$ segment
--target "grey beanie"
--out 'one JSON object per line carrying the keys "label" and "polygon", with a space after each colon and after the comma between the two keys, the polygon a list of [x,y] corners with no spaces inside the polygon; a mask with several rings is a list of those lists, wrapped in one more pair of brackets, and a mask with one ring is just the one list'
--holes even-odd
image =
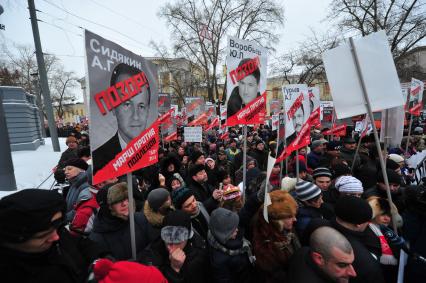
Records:
{"label": "grey beanie", "polygon": [[321,190],[319,187],[312,183],[307,181],[299,181],[296,185],[296,189],[295,187],[297,197],[299,200],[304,201],[310,200],[316,197],[321,194]]}
{"label": "grey beanie", "polygon": [[239,222],[239,218],[238,214],[226,209],[222,208],[218,208],[213,211],[210,217],[209,225],[210,231],[217,241],[224,245],[228,241],[235,230],[238,226]]}
{"label": "grey beanie", "polygon": [[162,205],[167,201],[170,196],[169,192],[166,189],[162,188],[158,188],[153,190],[148,194],[147,199],[149,205],[153,211],[157,212]]}

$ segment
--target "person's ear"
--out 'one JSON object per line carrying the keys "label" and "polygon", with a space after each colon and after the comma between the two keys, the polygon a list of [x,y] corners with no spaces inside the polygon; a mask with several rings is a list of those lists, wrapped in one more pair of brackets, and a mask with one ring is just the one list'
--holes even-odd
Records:
{"label": "person's ear", "polygon": [[312,252],[311,255],[311,257],[315,264],[319,266],[323,266],[325,263],[324,257],[319,253],[315,252]]}

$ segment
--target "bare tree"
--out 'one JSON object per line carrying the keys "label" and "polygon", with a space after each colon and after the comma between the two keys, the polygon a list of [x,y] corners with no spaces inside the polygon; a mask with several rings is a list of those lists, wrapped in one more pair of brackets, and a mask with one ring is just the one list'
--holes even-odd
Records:
{"label": "bare tree", "polygon": [[[35,53],[33,47],[24,45],[15,45],[13,50],[9,50],[5,44],[2,44],[2,51],[0,55],[0,64],[3,69],[7,69],[7,72],[0,72],[0,81],[4,82],[7,78],[8,74],[14,74],[14,85],[19,86],[29,93],[39,95],[39,89],[37,88],[38,72],[38,68]],[[58,117],[62,119],[63,113],[63,104],[71,101],[76,98],[72,90],[72,89],[77,86],[75,73],[65,71],[63,66],[60,61],[56,56],[49,54],[45,54],[44,56],[50,91],[51,92],[52,100],[57,111]]]}
{"label": "bare tree", "polygon": [[272,65],[271,69],[273,74],[282,78],[283,83],[293,84],[310,84],[314,82],[319,83],[326,81],[325,72],[322,60],[322,55],[324,51],[336,47],[341,40],[338,36],[330,34],[319,35],[312,31],[312,34],[303,42],[298,46],[297,51],[287,53],[278,57],[278,63]]}
{"label": "bare tree", "polygon": [[153,59],[154,64],[156,60],[159,67],[159,71],[160,75],[164,73],[167,74],[171,74],[170,78],[167,82],[167,84],[163,83],[162,87],[172,89],[173,94],[177,96],[179,104],[184,104],[184,97],[189,96],[197,96],[198,93],[203,87],[205,79],[203,69],[202,67],[185,58],[178,58],[175,54],[171,54],[164,45],[160,45],[151,41],[151,45],[159,57]]}
{"label": "bare tree", "polygon": [[170,26],[174,43],[173,52],[177,57],[190,58],[196,64],[203,68],[205,81],[204,82],[208,92],[208,98],[211,102],[219,98],[218,74],[220,63],[223,59],[226,38],[228,35],[237,36],[243,39],[250,39],[267,46],[272,42],[278,41],[278,36],[273,32],[284,23],[283,8],[274,0],[178,0],[172,3],[167,3],[161,8],[159,15],[165,19]]}
{"label": "bare tree", "polygon": [[409,51],[418,46],[421,41],[426,38],[426,2],[423,0],[334,0],[330,5],[330,13],[329,18],[336,22],[341,30],[348,33],[357,34],[364,36],[379,30],[385,30],[388,38],[393,56],[399,72],[402,67],[399,62]]}

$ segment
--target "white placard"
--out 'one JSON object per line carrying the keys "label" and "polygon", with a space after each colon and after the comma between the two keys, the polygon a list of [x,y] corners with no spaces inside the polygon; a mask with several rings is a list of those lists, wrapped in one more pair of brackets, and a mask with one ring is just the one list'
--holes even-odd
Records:
{"label": "white placard", "polygon": [[184,141],[187,142],[202,142],[202,127],[184,127]]}
{"label": "white placard", "polygon": [[[354,41],[354,43],[362,75],[371,105],[372,111],[377,111],[399,106],[404,104],[401,92],[401,88],[395,66],[385,32],[380,31]],[[365,114],[367,111],[361,86],[354,60],[349,44],[345,44],[336,48],[326,51],[323,56],[324,65],[326,70],[327,78],[329,83],[337,117],[339,119]]]}

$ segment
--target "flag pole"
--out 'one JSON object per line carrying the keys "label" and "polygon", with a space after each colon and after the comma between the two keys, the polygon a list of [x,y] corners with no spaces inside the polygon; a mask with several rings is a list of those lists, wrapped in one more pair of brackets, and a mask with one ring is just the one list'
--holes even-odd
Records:
{"label": "flag pole", "polygon": [[133,192],[133,184],[132,173],[127,173],[127,179],[128,195],[128,199],[129,205],[128,203],[129,211],[130,232],[131,247],[132,253],[132,259],[136,261],[136,249],[135,228],[134,213],[135,207],[134,209]]}
{"label": "flag pole", "polygon": [[367,113],[370,119],[372,125],[375,142],[379,157],[382,172],[384,179],[388,201],[391,208],[392,221],[394,232],[397,233],[396,222],[396,212],[393,205],[392,200],[388,178],[385,165],[385,162],[380,145],[380,142],[378,136],[377,129],[374,122],[374,118],[372,110],[370,101],[367,93],[365,84],[360,67],[355,45],[352,36],[349,40],[350,47],[358,78],[362,91],[364,98],[365,105],[367,109]]}

